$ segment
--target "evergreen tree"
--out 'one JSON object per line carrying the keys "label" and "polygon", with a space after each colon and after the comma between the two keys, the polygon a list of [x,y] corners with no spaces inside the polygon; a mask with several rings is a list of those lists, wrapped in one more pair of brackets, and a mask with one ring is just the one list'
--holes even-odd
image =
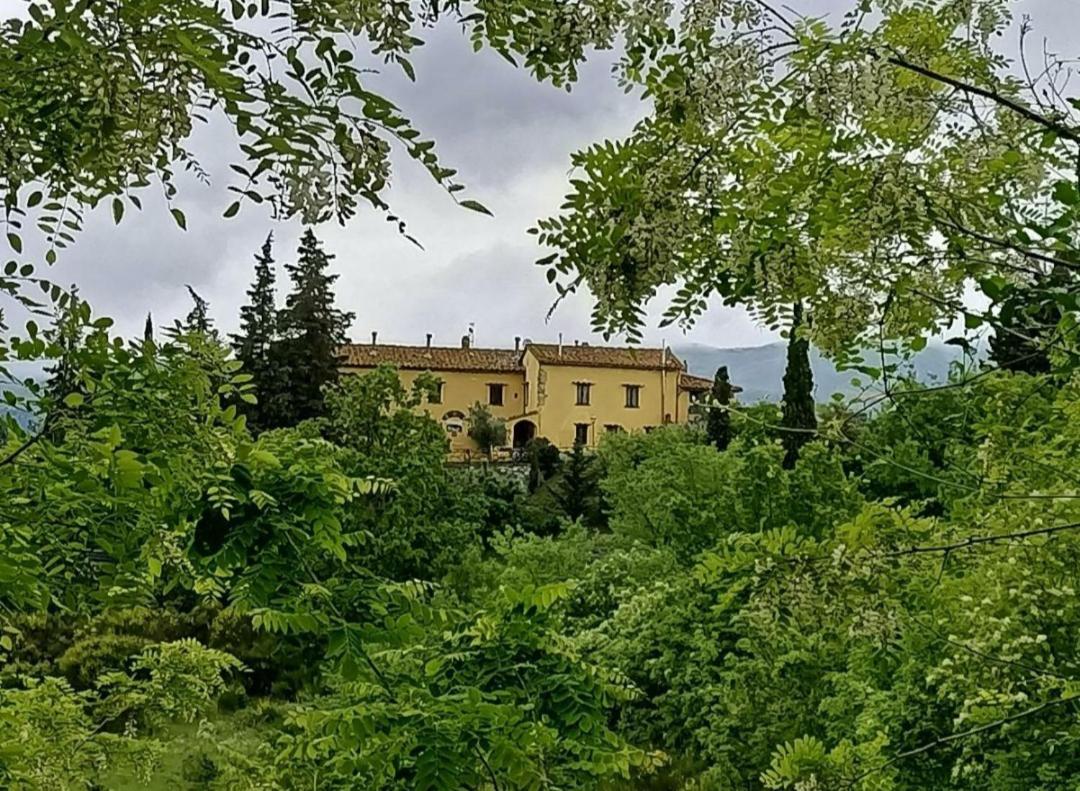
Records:
{"label": "evergreen tree", "polygon": [[562,476],[554,490],[555,498],[568,518],[572,520],[581,519],[585,524],[594,525],[598,523],[600,495],[598,477],[594,457],[588,454],[583,444],[576,443],[563,465]]}
{"label": "evergreen tree", "polygon": [[152,343],[154,339],[154,329],[153,324],[152,315],[149,311],[145,319],[143,339],[145,343]]}
{"label": "evergreen tree", "polygon": [[785,450],[784,467],[790,469],[794,467],[798,459],[800,448],[814,436],[813,431],[818,427],[813,396],[813,378],[809,355],[809,341],[798,332],[803,322],[803,311],[801,303],[795,303],[788,344],[786,369],[783,379],[784,390],[782,406],[782,443]]}
{"label": "evergreen tree", "polygon": [[286,425],[324,414],[323,388],[338,380],[339,348],[348,341],[347,331],[355,315],[335,308],[332,287],[338,276],[329,273],[328,269],[333,256],[326,253],[312,231],[308,228],[301,239],[296,262],[285,265],[292,282],[292,291],[287,298],[285,308],[279,315],[280,342],[273,363],[281,373],[287,385],[274,407],[278,425]]}
{"label": "evergreen tree", "polygon": [[274,418],[279,411],[282,381],[278,371],[275,344],[277,340],[278,316],[275,301],[275,276],[273,268],[272,245],[272,233],[267,236],[260,252],[255,257],[255,278],[247,293],[249,300],[240,310],[240,332],[231,336],[232,345],[238,360],[243,364],[245,372],[252,376],[252,383],[258,404],[244,404],[244,410],[253,428],[263,428],[287,421]]}
{"label": "evergreen tree", "polygon": [[196,292],[190,284],[186,287],[193,301],[193,306],[181,326],[182,332],[187,333],[195,332],[209,335],[213,333],[212,326],[212,321],[209,316],[209,303]]}
{"label": "evergreen tree", "polygon": [[706,427],[706,433],[709,440],[718,450],[722,451],[726,450],[731,440],[731,417],[728,410],[732,397],[732,390],[729,379],[727,366],[720,366],[716,372],[711,393],[713,404],[708,413]]}

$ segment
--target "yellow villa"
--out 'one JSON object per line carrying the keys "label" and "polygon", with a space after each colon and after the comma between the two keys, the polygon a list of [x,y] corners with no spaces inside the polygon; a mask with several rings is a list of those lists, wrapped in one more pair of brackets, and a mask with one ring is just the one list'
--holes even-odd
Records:
{"label": "yellow villa", "polygon": [[407,387],[420,373],[431,372],[443,382],[437,402],[424,404],[423,408],[443,425],[450,438],[452,457],[469,458],[480,450],[468,436],[467,415],[471,406],[479,402],[507,423],[507,449],[519,449],[535,437],[544,437],[562,449],[578,443],[594,447],[605,432],[646,431],[664,424],[687,423],[693,398],[709,390],[712,381],[688,373],[685,364],[666,348],[621,348],[580,344],[541,344],[515,339],[515,349],[474,348],[465,336],[460,347],[432,346],[430,334],[424,346],[378,344],[374,333],[371,344],[350,344],[342,349],[342,372],[359,374],[385,364],[394,366]]}

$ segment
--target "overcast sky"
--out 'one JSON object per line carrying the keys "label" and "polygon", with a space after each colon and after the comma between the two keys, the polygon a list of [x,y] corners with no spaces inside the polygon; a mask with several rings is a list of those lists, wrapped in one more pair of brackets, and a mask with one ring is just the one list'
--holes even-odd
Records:
{"label": "overcast sky", "polygon": [[[364,341],[376,329],[382,342],[422,343],[425,332],[435,333],[436,343],[456,344],[472,321],[480,346],[507,346],[515,335],[537,339],[588,339],[590,300],[585,293],[564,301],[549,322],[544,319],[555,295],[535,261],[540,251],[526,231],[538,218],[554,213],[566,191],[570,154],[595,140],[625,134],[645,109],[635,97],[622,94],[610,75],[610,58],[601,53],[588,65],[571,93],[542,84],[489,52],[474,53],[457,28],[446,24],[433,31],[414,59],[418,80],[412,85],[391,70],[376,79],[373,88],[387,91],[427,136],[435,139],[444,165],[457,168],[469,196],[480,200],[495,212],[494,219],[457,208],[424,172],[400,156],[388,200],[426,249],[418,250],[375,213],[367,211],[344,228],[329,223],[315,230],[336,258],[339,306],[357,313],[351,336]],[[215,179],[210,187],[186,182],[178,204],[188,215],[188,232],[177,229],[161,203],[145,195],[143,213],[130,213],[115,227],[107,208],[92,215],[73,249],[63,256],[51,275],[59,282],[77,282],[98,313],[115,317],[121,333],[140,333],[147,310],[159,325],[185,314],[190,304],[183,285],[189,284],[210,301],[213,318],[222,330],[233,330],[252,274],[252,256],[272,229],[278,263],[292,258],[301,229],[297,224],[275,224],[251,205],[230,221],[220,215],[229,202],[227,156],[233,152],[231,130],[212,126],[199,130],[192,146]],[[645,340],[678,344],[689,340],[719,346],[745,346],[769,342],[773,337],[738,310],[716,306],[685,336],[678,329],[656,327],[662,300],[653,312]],[[1035,43],[1048,36],[1053,49],[1072,58],[1080,54],[1080,0],[1021,0],[1015,9],[1033,16]],[[810,0],[790,4],[811,13],[849,7],[845,0]],[[0,12],[9,11],[19,0],[0,0]]]}

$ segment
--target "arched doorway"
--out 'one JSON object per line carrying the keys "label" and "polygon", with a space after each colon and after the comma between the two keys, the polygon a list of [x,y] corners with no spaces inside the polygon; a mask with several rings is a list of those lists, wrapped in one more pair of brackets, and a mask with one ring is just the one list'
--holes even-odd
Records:
{"label": "arched doorway", "polygon": [[513,449],[520,449],[524,448],[526,444],[536,436],[536,427],[534,423],[528,420],[520,420],[513,425],[512,443]]}

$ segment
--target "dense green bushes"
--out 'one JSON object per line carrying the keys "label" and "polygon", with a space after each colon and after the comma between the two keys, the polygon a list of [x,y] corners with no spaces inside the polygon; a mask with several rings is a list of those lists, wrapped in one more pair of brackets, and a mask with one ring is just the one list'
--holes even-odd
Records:
{"label": "dense green bushes", "polygon": [[[406,391],[390,369],[351,379],[327,394],[327,417],[253,437],[228,402],[242,395],[245,383],[211,344],[192,336],[162,346],[92,347],[85,397],[1,471],[0,539],[18,550],[4,557],[0,651],[0,736],[21,746],[0,752],[0,778],[14,787],[144,787],[152,783],[208,788],[557,788],[780,789],[1063,788],[1080,768],[1080,731],[1075,724],[1077,590],[1080,459],[1079,383],[1013,374],[988,375],[939,390],[902,389],[876,412],[823,412],[818,439],[803,446],[794,469],[784,469],[775,406],[735,411],[732,440],[722,453],[695,428],[608,437],[598,452],[555,459],[539,448],[532,478],[485,467],[447,467],[442,430],[415,412],[428,382]],[[105,382],[121,392],[95,397]]]}

